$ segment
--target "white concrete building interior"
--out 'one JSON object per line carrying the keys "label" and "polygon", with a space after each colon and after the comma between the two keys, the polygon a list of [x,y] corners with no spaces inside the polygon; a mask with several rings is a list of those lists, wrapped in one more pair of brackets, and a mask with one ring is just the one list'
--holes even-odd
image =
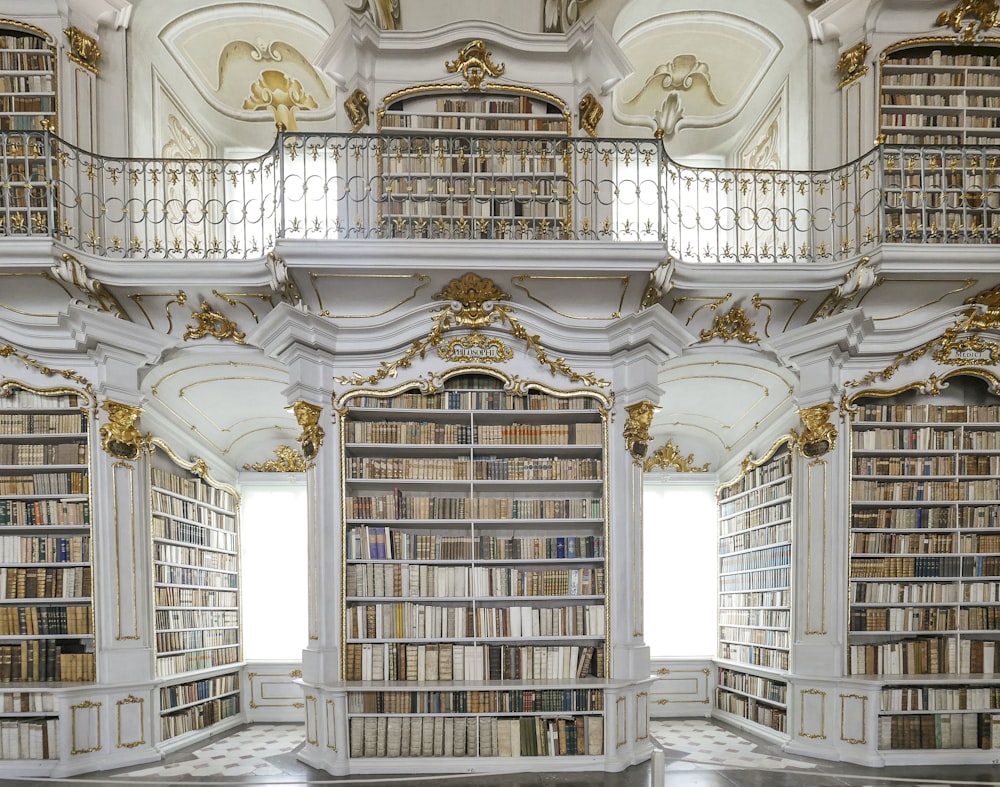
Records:
{"label": "white concrete building interior", "polygon": [[879,784],[883,778],[1000,782],[1000,5],[990,0],[506,0],[294,0],[290,3],[123,0],[0,0],[0,780],[108,779],[339,781],[474,774],[486,784]]}

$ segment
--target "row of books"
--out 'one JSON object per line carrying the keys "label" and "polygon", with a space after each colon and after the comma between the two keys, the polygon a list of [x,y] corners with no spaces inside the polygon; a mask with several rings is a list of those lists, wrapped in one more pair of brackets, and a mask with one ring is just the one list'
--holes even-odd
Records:
{"label": "row of books", "polygon": [[154,538],[179,541],[218,550],[224,552],[235,552],[237,548],[237,534],[228,530],[217,529],[214,525],[207,527],[200,524],[170,519],[153,514],[152,519],[152,534]]}
{"label": "row of books", "polygon": [[208,609],[167,609],[157,608],[155,612],[155,625],[158,630],[175,629],[187,629],[234,628],[239,626],[240,619],[238,610]]}
{"label": "row of books", "polygon": [[346,496],[345,503],[347,517],[353,519],[399,519],[422,520],[438,519],[445,520],[472,519],[601,519],[603,498],[536,498],[431,496],[405,492],[398,489],[394,493],[380,496]]}
{"label": "row of books", "polygon": [[750,467],[735,481],[721,487],[719,493],[719,500],[727,500],[758,489],[783,479],[791,473],[791,456],[786,450],[759,465]]}
{"label": "row of books", "polygon": [[584,645],[541,646],[500,644],[472,645],[448,643],[432,644],[391,643],[349,643],[345,645],[343,671],[345,680],[429,681],[468,681],[526,679],[562,680],[605,676],[604,646]]}
{"label": "row of books", "polygon": [[200,502],[179,497],[154,489],[153,494],[153,511],[158,514],[181,518],[203,526],[235,532],[236,528],[235,513],[213,509]]}
{"label": "row of books", "polygon": [[[907,533],[859,532],[855,530],[851,536],[851,546],[853,554],[950,554],[956,551],[958,545],[957,532],[929,534]],[[1000,535],[991,537],[997,539],[1000,545]],[[991,543],[987,539],[984,543]]]}
{"label": "row of books", "polygon": [[604,728],[602,715],[549,718],[534,716],[514,718],[447,716],[429,716],[351,717],[349,724],[350,754],[351,758],[446,757],[510,757],[602,755],[604,750]]}
{"label": "row of books", "polygon": [[[719,543],[719,554],[722,555],[769,546],[789,541],[791,537],[791,519],[766,527],[758,527],[746,532],[738,533],[720,538]],[[768,509],[756,509],[759,511]]]}
{"label": "row of books", "polygon": [[224,646],[235,645],[239,644],[239,631],[235,629],[228,629],[212,628],[214,629],[174,631],[156,631],[155,636],[155,641],[158,654],[176,653],[187,650],[195,650],[216,648]]}
{"label": "row of books", "polygon": [[436,605],[411,602],[361,604],[349,607],[345,610],[347,636],[353,639],[414,639],[487,637],[492,638],[553,637],[577,636],[603,637],[605,632],[605,607],[601,604],[572,604],[555,607],[508,606],[492,607],[469,605]]}
{"label": "row of books", "polygon": [[605,590],[605,574],[603,568],[556,569],[531,570],[503,567],[496,568],[402,563],[366,564],[348,563],[345,568],[345,584],[347,595],[357,597],[478,597],[603,595]]}
{"label": "row of books", "polygon": [[[945,94],[935,93],[917,93],[906,91],[887,90],[882,93],[882,104],[887,105],[909,107],[922,107],[963,109],[964,108],[1000,108],[1000,97],[958,92]],[[885,85],[885,87],[899,86],[895,85]]]}
{"label": "row of books", "polygon": [[0,92],[7,93],[53,93],[53,74],[7,74],[0,76]]}
{"label": "row of books", "polygon": [[596,400],[590,397],[572,396],[561,396],[533,391],[522,394],[513,394],[497,389],[487,390],[449,390],[431,394],[408,392],[386,397],[362,395],[352,398],[351,403],[362,408],[382,408],[446,410],[496,410],[567,411],[596,410]]}
{"label": "row of books", "polygon": [[755,609],[743,608],[737,609],[722,607],[719,612],[719,621],[720,625],[753,626],[775,628],[788,628],[790,624],[790,609]]}
{"label": "row of books", "polygon": [[782,568],[773,568],[750,572],[743,574],[735,574],[720,576],[719,581],[720,593],[749,590],[769,590],[787,588],[790,583],[790,570],[787,566]]}
{"label": "row of books", "polygon": [[768,505],[749,509],[738,514],[720,518],[719,525],[720,534],[724,536],[777,523],[790,522],[791,512],[791,504],[789,500],[781,500]]}
{"label": "row of books", "polygon": [[854,578],[935,577],[946,577],[965,578],[969,577],[1000,576],[1000,556],[977,556],[876,557],[866,557],[852,556],[850,563],[849,577]]}
{"label": "row of books", "polygon": [[156,582],[169,584],[192,585],[221,588],[238,588],[238,574],[231,572],[223,572],[205,569],[156,563],[154,567],[154,578]]}
{"label": "row of books", "polygon": [[56,718],[49,719],[21,720],[0,719],[0,760],[43,760],[59,758],[59,723]]}
{"label": "row of books", "polygon": [[345,438],[350,443],[437,445],[466,444],[493,445],[602,445],[604,424],[597,422],[539,424],[533,423],[489,424],[475,423],[469,424],[441,423],[430,421],[369,421],[349,420],[345,426]]}
{"label": "row of books", "polygon": [[852,472],[856,475],[928,476],[947,475],[955,475],[955,457],[951,455],[909,456],[897,456],[891,457],[862,455],[854,457],[852,464]]}
{"label": "row of books", "polygon": [[93,652],[86,652],[80,643],[67,640],[25,640],[14,644],[0,643],[0,683],[19,682],[91,681],[95,680],[95,658]]}
{"label": "row of books", "polygon": [[967,505],[953,506],[889,508],[877,507],[861,507],[856,505],[851,513],[852,527],[860,529],[991,528],[1000,528],[1000,508],[994,505],[986,506],[971,506]]}
{"label": "row of books", "polygon": [[852,479],[851,490],[853,499],[859,501],[964,501],[1000,500],[1000,478],[978,480],[918,481],[880,481],[864,479]]}
{"label": "row of books", "polygon": [[785,704],[787,696],[787,683],[769,678],[723,667],[718,669],[718,686],[742,692],[770,702]]}
{"label": "row of books", "polygon": [[179,711],[174,711],[161,716],[161,738],[165,740],[196,730],[205,729],[226,719],[240,714],[240,695],[235,695],[213,699]]}
{"label": "row of books", "polygon": [[722,557],[719,562],[719,572],[725,574],[733,572],[747,571],[789,565],[791,553],[791,544],[786,543],[773,546],[763,547],[756,550]]}
{"label": "row of books", "polygon": [[467,714],[595,711],[604,710],[604,690],[599,688],[568,689],[491,689],[428,691],[354,691],[348,692],[348,712],[352,714],[418,714],[463,713]]}
{"label": "row of books", "polygon": [[940,582],[852,582],[851,600],[856,603],[929,603],[988,602],[1000,601],[1000,582],[972,582],[956,580]]}
{"label": "row of books", "polygon": [[84,635],[93,633],[91,608],[87,606],[44,606],[19,607],[0,606],[0,636],[10,636],[25,635],[29,636],[63,634]]}
{"label": "row of books", "polygon": [[0,442],[0,465],[20,466],[27,465],[79,465],[86,464],[88,460],[88,448],[86,442],[38,443],[8,443]]}
{"label": "row of books", "polygon": [[880,707],[882,711],[937,710],[1000,710],[1000,685],[978,686],[940,687],[923,685],[912,687],[884,687],[881,692]]}
{"label": "row of books", "polygon": [[[866,422],[969,423],[995,423],[1000,421],[1000,405],[990,404],[957,405],[907,404],[877,402],[863,404],[858,409],[856,420]],[[929,153],[937,162],[936,166],[940,166],[943,157],[937,152]]]}
{"label": "row of books", "polygon": [[41,473],[0,475],[0,494],[25,495],[56,495],[83,494],[88,491],[88,480],[86,472],[43,472]]}
{"label": "row of books", "polygon": [[1000,607],[964,607],[960,609],[953,607],[944,608],[930,607],[906,608],[880,608],[852,609],[850,613],[850,630],[854,632],[876,631],[883,632],[935,632],[1000,630]]}
{"label": "row of books", "polygon": [[70,501],[66,500],[44,500],[28,501],[0,499],[0,527],[13,526],[90,526],[90,510],[89,501],[85,500]]}
{"label": "row of books", "polygon": [[90,566],[61,567],[44,567],[24,568],[1,566],[0,571],[0,599],[36,599],[87,598],[92,595],[92,572]]}
{"label": "row of books", "polygon": [[238,597],[235,591],[200,588],[170,587],[157,586],[154,590],[154,598],[156,607],[198,607],[221,608],[233,608],[237,607]]}
{"label": "row of books", "polygon": [[719,688],[716,692],[716,707],[720,710],[732,714],[777,731],[785,733],[787,725],[787,714],[784,708],[777,707],[763,702],[755,698],[748,697]]}
{"label": "row of books", "polygon": [[759,506],[789,497],[791,493],[791,479],[786,477],[782,480],[770,483],[765,486],[754,488],[734,498],[720,503],[719,514],[721,518],[729,517]]}
{"label": "row of books", "polygon": [[790,635],[788,631],[727,625],[719,625],[719,638],[721,642],[732,643],[740,643],[765,646],[771,648],[789,649],[790,645]]}
{"label": "row of books", "polygon": [[603,478],[603,464],[600,459],[544,457],[488,458],[466,456],[442,458],[420,457],[393,458],[389,457],[347,457],[347,477],[354,479],[413,479],[458,480],[594,480]]}
{"label": "row of books", "polygon": [[191,651],[182,654],[161,656],[156,656],[156,675],[161,678],[185,672],[189,672],[234,664],[240,661],[240,647],[221,647],[212,649]]}
{"label": "row of books", "polygon": [[961,440],[956,427],[948,428],[925,426],[923,427],[910,427],[855,429],[852,434],[853,449],[858,450],[911,450],[915,451],[942,450],[958,450]]}
{"label": "row of books", "polygon": [[758,608],[788,608],[790,604],[790,591],[786,589],[751,592],[728,592],[720,593],[719,600],[719,609]]}
{"label": "row of books", "polygon": [[973,53],[958,52],[937,48],[924,55],[920,55],[907,53],[903,58],[887,60],[882,68],[904,68],[916,65],[925,66],[932,66],[936,68],[946,68],[954,66],[982,68],[995,66],[997,62],[996,56],[991,53]]}
{"label": "row of books", "polygon": [[414,533],[402,529],[371,525],[349,528],[346,541],[348,560],[374,559],[379,560],[516,560],[600,559],[604,557],[604,536],[533,536],[505,537],[493,535],[467,535],[449,536],[432,534]]}
{"label": "row of books", "polygon": [[0,563],[41,563],[90,562],[90,537],[86,535],[77,536],[0,536]]}
{"label": "row of books", "polygon": [[199,548],[156,542],[154,546],[154,560],[195,567],[234,572],[238,570],[238,559],[236,555],[215,551],[207,551]]}
{"label": "row of books", "polygon": [[233,494],[229,491],[215,486],[199,478],[182,476],[177,474],[154,466],[151,472],[153,486],[232,512],[236,502]]}
{"label": "row of books", "polygon": [[36,714],[49,713],[54,713],[57,709],[54,695],[43,691],[7,691],[0,693],[0,713],[8,714],[13,713],[32,713]]}
{"label": "row of books", "polygon": [[789,666],[789,654],[787,650],[780,650],[754,645],[747,645],[720,641],[718,652],[720,658],[757,666],[783,671],[787,671]]}
{"label": "row of books", "polygon": [[191,703],[239,691],[239,673],[229,673],[190,682],[160,687],[160,705],[162,710],[168,710],[174,707]]}
{"label": "row of books", "polygon": [[927,714],[908,716],[883,716],[878,719],[878,746],[880,750],[947,749],[1000,749],[1000,714],[967,714]]}
{"label": "row of books", "polygon": [[849,645],[849,660],[850,674],[859,675],[950,674],[987,674],[1000,671],[1000,661],[997,657],[998,650],[994,641],[933,636],[878,644]]}

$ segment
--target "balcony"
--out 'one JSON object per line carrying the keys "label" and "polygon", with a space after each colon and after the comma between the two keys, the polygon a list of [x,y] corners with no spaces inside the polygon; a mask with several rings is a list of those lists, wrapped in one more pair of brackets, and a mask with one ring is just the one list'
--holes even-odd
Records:
{"label": "balcony", "polygon": [[658,140],[395,135],[278,134],[270,151],[248,161],[114,158],[82,151],[46,131],[1,133],[0,237],[48,237],[80,252],[105,258],[139,260],[260,259],[281,239],[399,239],[634,242],[660,243],[675,260],[707,264],[800,264],[851,259],[885,244],[988,244],[1000,242],[1000,147],[880,147],[837,169],[818,171],[763,171],[685,167],[669,159]]}

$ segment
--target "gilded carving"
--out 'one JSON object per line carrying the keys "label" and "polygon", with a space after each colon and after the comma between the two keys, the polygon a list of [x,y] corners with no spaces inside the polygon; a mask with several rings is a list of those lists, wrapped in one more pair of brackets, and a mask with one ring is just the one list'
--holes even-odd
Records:
{"label": "gilded carving", "polygon": [[94,38],[73,27],[68,27],[64,32],[69,41],[70,47],[67,53],[68,59],[85,69],[95,74],[99,73],[97,63],[102,54]]}
{"label": "gilded carving", "polygon": [[316,458],[326,433],[319,424],[319,418],[323,408],[301,400],[294,403],[292,409],[297,421],[302,429],[301,433],[298,438],[304,459],[310,461]]}
{"label": "gilded carving", "polygon": [[372,20],[377,27],[382,30],[396,30],[401,28],[401,20],[399,0],[360,0],[357,5],[351,5],[348,1],[346,4],[351,11]]}
{"label": "gilded carving", "polygon": [[352,124],[352,133],[356,133],[369,123],[369,100],[367,96],[360,88],[356,88],[344,101],[344,107],[348,117]]}
{"label": "gilded carving", "polygon": [[883,280],[869,256],[864,256],[845,274],[844,281],[829,294],[811,318],[810,322],[829,317],[839,313],[858,300],[859,296],[863,296],[876,287],[881,285]]}
{"label": "gilded carving", "polygon": [[700,331],[700,341],[706,342],[719,337],[726,342],[733,340],[748,344],[759,343],[759,338],[754,332],[754,326],[741,306],[734,306],[727,314],[715,314],[711,328]]}
{"label": "gilded carving", "polygon": [[650,274],[649,281],[642,297],[639,309],[645,309],[661,302],[663,298],[672,287],[671,275],[673,270],[673,260],[668,258],[664,263],[660,263]]}
{"label": "gilded carving", "polygon": [[458,55],[455,61],[446,61],[445,65],[449,73],[461,73],[470,89],[479,89],[483,80],[486,76],[496,77],[502,75],[505,71],[505,64],[498,65],[492,62],[492,53],[487,50],[485,42],[480,39],[474,39],[459,50]]}
{"label": "gilded carving", "polygon": [[652,438],[649,432],[654,414],[661,408],[648,400],[642,400],[625,407],[628,417],[623,428],[623,435],[626,448],[634,460],[634,464],[641,465],[647,451]]}
{"label": "gilded carving", "polygon": [[443,347],[438,348],[438,353],[441,358],[454,362],[504,362],[513,358],[513,351],[504,344],[499,338],[491,337],[486,337],[475,331],[471,335],[453,338]]}
{"label": "gilded carving", "polygon": [[871,47],[866,41],[861,41],[843,52],[836,66],[840,76],[839,87],[843,88],[866,74],[868,69],[864,61]]}
{"label": "gilded carving", "polygon": [[[88,380],[72,370],[60,370],[45,366],[29,356],[19,351],[10,344],[0,345],[0,358],[13,357],[17,358],[27,367],[33,369],[46,376],[59,376],[78,383],[83,386],[90,398],[91,405],[96,405],[96,397],[92,384]],[[0,395],[5,395],[9,393],[6,384],[0,388]],[[70,390],[66,393],[78,393],[78,391]]]}
{"label": "gilded carving", "polygon": [[235,321],[228,319],[220,312],[212,310],[209,304],[203,300],[200,311],[192,313],[192,317],[195,321],[195,325],[187,325],[183,338],[187,340],[193,339],[195,340],[211,336],[221,341],[227,339],[239,344],[245,344],[245,333],[239,330]]}
{"label": "gilded carving", "polygon": [[837,436],[836,428],[828,420],[835,407],[834,403],[828,402],[807,408],[800,409],[798,413],[805,430],[800,434],[793,429],[791,433],[801,454],[807,458],[815,458],[823,455],[834,448]]}
{"label": "gilded carving", "polygon": [[[117,748],[133,748],[145,744],[144,735],[144,721],[143,710],[144,700],[130,694],[123,699],[117,701],[118,740],[116,744]],[[121,732],[123,728],[122,709],[124,705],[139,705],[139,730],[137,740],[125,742],[121,740]]]}
{"label": "gilded carving", "polygon": [[579,105],[580,121],[580,127],[592,137],[597,136],[597,127],[603,115],[604,110],[597,98],[591,93],[587,93],[580,101]]}
{"label": "gilded carving", "polygon": [[432,296],[433,299],[449,301],[458,306],[455,318],[459,325],[471,327],[482,327],[491,323],[496,301],[510,301],[510,296],[498,287],[491,279],[481,277],[474,273],[470,272],[465,274],[459,279],[453,279],[437,293]]}
{"label": "gilded carving", "polygon": [[108,454],[120,459],[133,460],[143,451],[149,449],[150,435],[143,436],[136,426],[136,421],[142,412],[142,408],[107,400],[103,402],[102,407],[108,414],[109,422],[100,427],[101,446]]}
{"label": "gilded carving", "polygon": [[260,110],[269,108],[273,111],[276,125],[279,131],[297,132],[298,128],[295,116],[296,111],[302,109],[310,110],[319,108],[316,99],[307,93],[299,80],[275,69],[267,69],[262,72],[257,80],[250,87],[250,96],[244,100],[243,108],[249,110]]}
{"label": "gilded carving", "polygon": [[656,468],[668,469],[672,468],[679,472],[709,472],[709,466],[707,462],[701,466],[695,466],[693,454],[683,457],[678,449],[669,439],[666,444],[657,449],[651,456],[645,458],[643,465],[643,470],[648,472]]}
{"label": "gilded carving", "polygon": [[244,464],[242,469],[250,471],[279,473],[296,472],[304,472],[307,468],[307,464],[302,454],[297,450],[287,445],[280,445],[274,451],[277,458],[262,463]]}
{"label": "gilded carving", "polygon": [[996,25],[1000,8],[995,0],[961,0],[952,11],[941,11],[936,20],[936,26],[950,26],[963,41],[972,41]]}

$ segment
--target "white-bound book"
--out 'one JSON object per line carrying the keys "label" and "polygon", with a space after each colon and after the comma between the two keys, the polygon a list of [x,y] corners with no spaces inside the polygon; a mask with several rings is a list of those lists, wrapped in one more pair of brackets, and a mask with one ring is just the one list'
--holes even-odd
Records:
{"label": "white-bound book", "polygon": [[400,743],[400,757],[406,757],[411,756],[410,744],[411,734],[411,717],[405,716],[401,718]]}
{"label": "white-bound book", "polygon": [[402,718],[398,716],[388,716],[386,735],[386,757],[397,757],[401,756],[402,740]]}
{"label": "white-bound book", "polygon": [[377,717],[376,757],[387,757],[387,723],[388,717],[384,716]]}

